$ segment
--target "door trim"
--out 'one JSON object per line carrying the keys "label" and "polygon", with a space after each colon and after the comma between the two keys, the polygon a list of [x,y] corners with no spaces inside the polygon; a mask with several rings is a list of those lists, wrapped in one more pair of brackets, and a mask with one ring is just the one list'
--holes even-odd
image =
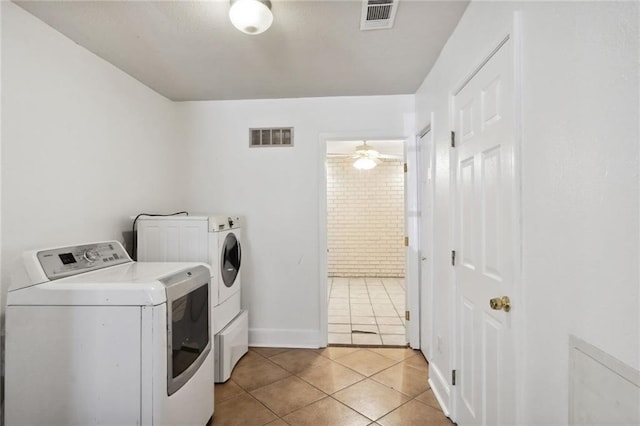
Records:
{"label": "door trim", "polygon": [[405,251],[405,294],[406,308],[414,320],[408,321],[406,327],[406,336],[408,345],[414,349],[420,349],[420,304],[419,283],[420,277],[419,273],[420,263],[419,251],[420,247],[420,239],[418,214],[419,208],[418,202],[417,155],[417,138],[412,135],[404,138],[405,159],[408,168],[405,177],[405,205],[404,209],[405,229],[406,234],[409,238],[409,244]]}
{"label": "door trim", "polygon": [[[420,237],[418,291],[419,297],[420,325],[419,329],[420,349],[428,361],[432,358],[434,342],[433,335],[434,311],[433,261],[434,255],[434,238],[435,184],[435,148],[434,133],[432,125],[434,114],[430,113],[429,122],[416,136],[417,170],[417,199],[419,210],[418,233]],[[422,187],[422,174],[425,170],[422,161],[422,146],[420,141],[429,134],[431,147],[430,156],[431,168],[430,191],[431,217],[428,217],[431,234],[427,241],[422,241],[423,229],[422,195],[426,189]],[[430,267],[425,269],[422,257],[426,257]],[[422,285],[424,274],[428,275],[425,289]],[[423,292],[427,292],[426,304],[422,304]],[[422,330],[422,325],[426,323],[427,330]],[[427,341],[422,340],[423,333],[426,337]],[[422,320],[426,317],[426,321]]]}
{"label": "door trim", "polygon": [[464,88],[475,76],[493,57],[511,38],[512,36],[511,32],[508,32],[504,37],[490,53],[477,65],[473,71],[466,76],[462,82],[458,85],[456,90],[452,93],[454,97],[458,95]]}
{"label": "door trim", "polygon": [[[410,245],[405,252],[405,291],[412,299],[412,304],[407,308],[412,311],[410,316],[419,318],[418,271],[418,249],[419,236],[416,225],[409,226],[410,221],[416,221],[415,216],[410,209],[410,205],[415,206],[415,202],[417,190],[416,171],[416,139],[412,137],[374,133],[345,133],[320,133],[317,153],[318,161],[318,176],[319,224],[318,228],[319,290],[319,319],[320,323],[318,341],[319,347],[326,347],[328,343],[328,313],[327,252],[328,248],[327,233],[327,204],[326,189],[327,185],[326,162],[327,143],[332,141],[345,140],[404,140],[405,160],[408,165],[408,170],[405,180],[405,231],[410,241]],[[419,321],[410,322],[406,334],[410,347],[419,349]],[[410,196],[413,201],[409,202]]]}

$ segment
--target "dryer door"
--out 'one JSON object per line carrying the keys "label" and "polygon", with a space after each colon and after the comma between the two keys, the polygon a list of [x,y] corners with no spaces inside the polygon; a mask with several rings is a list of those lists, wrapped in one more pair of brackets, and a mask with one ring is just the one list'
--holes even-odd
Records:
{"label": "dryer door", "polygon": [[221,283],[224,286],[220,286],[220,303],[239,290],[239,275],[241,264],[241,248],[240,243],[234,232],[229,232],[224,239],[220,249],[220,265]]}

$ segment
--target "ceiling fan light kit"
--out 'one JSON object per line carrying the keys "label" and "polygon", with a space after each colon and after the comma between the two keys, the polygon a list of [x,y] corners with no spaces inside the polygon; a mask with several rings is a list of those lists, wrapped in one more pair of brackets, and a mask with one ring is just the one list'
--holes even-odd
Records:
{"label": "ceiling fan light kit", "polygon": [[369,170],[374,168],[377,164],[375,160],[366,156],[363,156],[359,158],[353,163],[353,167],[359,170]]}
{"label": "ceiling fan light kit", "polygon": [[273,15],[271,11],[271,2],[268,0],[230,0],[231,6],[229,12],[229,17],[233,25],[239,30],[246,34],[255,35],[262,33],[270,27],[273,21]]}
{"label": "ceiling fan light kit", "polygon": [[367,145],[366,141],[361,145],[357,146],[355,149],[356,154],[368,156],[373,157],[379,155],[379,152],[371,147],[371,146]]}
{"label": "ceiling fan light kit", "polygon": [[381,161],[377,159],[380,154],[379,152],[371,147],[364,141],[363,145],[357,146],[355,150],[356,154],[358,157],[354,163],[353,162],[353,167],[359,170],[369,170],[375,168],[379,163]]}

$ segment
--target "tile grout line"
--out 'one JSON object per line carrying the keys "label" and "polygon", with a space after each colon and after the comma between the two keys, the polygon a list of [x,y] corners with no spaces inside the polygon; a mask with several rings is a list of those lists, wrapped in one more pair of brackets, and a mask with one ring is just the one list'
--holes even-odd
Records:
{"label": "tile grout line", "polygon": [[[372,352],[384,357],[390,360],[396,362],[390,366],[368,376],[365,375],[353,369],[352,368],[337,361],[337,359],[348,356],[349,354],[338,357],[334,359],[328,358],[321,354],[319,356],[323,357],[344,367],[364,377],[349,385],[337,390],[332,393],[328,393],[316,387],[316,386],[295,374],[292,373],[292,375],[298,378],[321,392],[327,397],[339,403],[348,409],[364,417],[369,420],[373,423],[394,411],[395,409],[383,415],[376,419],[372,419],[363,413],[337,399],[333,395],[341,391],[370,379],[377,383],[390,389],[395,390],[383,383],[377,381],[373,376],[382,372],[389,368],[394,367],[405,360],[399,361],[394,360],[376,352],[370,351],[369,348],[361,348],[357,350],[364,350]],[[278,418],[287,424],[287,422],[281,417]],[[307,406],[317,402],[317,401],[307,405]],[[409,396],[401,392],[400,392],[401,394]],[[405,404],[401,404],[397,409],[398,408]],[[355,351],[351,353],[358,352]],[[303,409],[304,407],[299,408]]]}
{"label": "tile grout line", "polygon": [[[362,279],[364,283],[364,287],[366,290],[367,299],[373,316],[375,319],[375,312],[374,314],[371,298],[369,292],[368,285],[366,277],[363,277]],[[350,318],[351,322],[351,328],[352,332],[351,337],[352,343],[353,345],[353,314]],[[379,337],[380,341],[380,344],[382,344],[382,339],[378,336],[380,336],[379,329],[376,322],[376,324],[377,334],[375,334]],[[351,303],[351,298],[350,300],[350,305]],[[367,327],[362,327],[365,328]]]}
{"label": "tile grout line", "polygon": [[350,344],[353,344],[353,320],[351,306],[351,278],[348,278],[347,281],[348,295],[349,317],[349,340]]}
{"label": "tile grout line", "polygon": [[[402,322],[401,318],[398,312],[386,286],[385,281],[384,279],[381,279],[382,288],[383,287],[388,299],[389,299],[390,303],[393,307],[401,322]],[[375,316],[376,320],[377,323],[378,321],[378,316]],[[381,335],[381,339],[384,345],[384,341],[382,338],[382,333]],[[406,339],[406,331],[405,333],[405,341]]]}
{"label": "tile grout line", "polygon": [[[289,376],[275,381],[271,383],[249,391],[236,382],[234,382],[241,390],[264,407],[276,417],[265,424],[280,420],[288,425],[284,417],[327,398],[328,397],[350,410],[367,419],[370,423],[375,422],[389,415],[414,400],[421,405],[437,411],[441,411],[427,403],[416,399],[432,388],[429,386],[423,391],[415,395],[410,395],[393,388],[393,387],[379,381],[373,377],[414,357],[420,357],[424,358],[422,354],[418,352],[412,354],[399,360],[375,351],[370,350],[370,348],[362,347],[352,352],[335,358],[331,358],[315,350],[314,351],[318,356],[340,365],[358,374],[363,376],[363,378],[347,386],[332,393],[328,393],[308,382],[303,378],[298,375],[302,373],[294,373],[283,368],[271,359],[281,354],[297,350],[297,348],[288,348],[282,351],[269,356],[264,355],[256,351],[252,350],[254,354],[289,373]],[[387,388],[395,391],[409,398],[408,400],[389,411],[374,419],[372,419],[364,413],[334,397],[336,393],[360,383],[369,379]],[[313,388],[319,391],[324,396],[319,399],[294,410],[281,416],[276,413],[265,404],[255,397],[252,393],[262,388],[287,379],[293,377],[306,383]],[[337,360],[362,350],[373,353],[393,362],[391,365],[367,376],[337,361]],[[418,370],[420,369],[405,363],[405,367]],[[423,359],[427,366],[429,361]],[[240,394],[229,399],[240,397]]]}
{"label": "tile grout line", "polygon": [[[383,325],[397,325],[403,327],[407,327],[398,310],[398,306],[392,297],[388,285],[401,288],[404,295],[405,288],[397,281],[401,278],[394,278],[395,281],[390,283],[388,277],[341,277],[347,282],[338,287],[342,289],[347,288],[348,317],[349,321],[347,325],[351,333],[336,332],[332,334],[344,335],[344,338],[348,333],[350,343],[335,341],[328,344],[347,345],[357,345],[365,343],[354,343],[353,339],[354,319],[353,321],[354,314],[352,309],[353,297],[352,287],[357,285],[352,280],[362,280],[365,286],[357,286],[365,288],[368,304],[372,314],[374,328],[377,329],[377,335],[379,342],[370,345],[390,346],[392,347],[397,345],[392,343],[385,343],[381,327]],[[384,304],[390,304],[395,314],[389,317],[400,323],[398,324],[394,323],[390,324],[381,324],[381,317],[377,315],[373,306],[373,301],[369,286],[383,287],[385,298]],[[399,336],[403,336],[406,344],[406,331],[403,333],[395,334],[397,333],[383,334],[390,339]],[[332,292],[336,289],[334,282],[335,278],[331,278],[332,290],[329,298],[336,295]],[[368,281],[372,279],[379,281],[379,284]],[[399,344],[397,346],[405,346]]]}
{"label": "tile grout line", "polygon": [[[378,319],[378,315],[376,315],[375,310],[373,310],[373,305],[372,308],[374,315],[374,318],[379,332],[380,338],[381,343],[384,344],[384,343],[380,329],[380,325]],[[383,288],[384,288],[384,283],[383,279],[381,279],[381,283]],[[391,302],[391,299],[388,300]],[[387,293],[387,297],[389,297],[388,295]],[[386,288],[385,291],[386,293]]]}
{"label": "tile grout line", "polygon": [[369,291],[369,284],[366,278],[365,279],[365,284],[367,288],[367,293],[369,301],[373,315],[377,331],[378,331],[378,336],[380,340],[380,343],[383,344],[382,338],[379,326],[377,319],[377,316],[373,307],[373,303],[370,292]]}

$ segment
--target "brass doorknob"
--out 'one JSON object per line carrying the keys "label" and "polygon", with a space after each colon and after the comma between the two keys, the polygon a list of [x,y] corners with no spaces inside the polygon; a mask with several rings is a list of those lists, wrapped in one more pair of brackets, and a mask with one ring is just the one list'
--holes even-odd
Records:
{"label": "brass doorknob", "polygon": [[511,307],[510,302],[510,300],[508,296],[504,296],[500,298],[493,298],[489,300],[491,309],[496,310],[504,310],[505,312],[509,312]]}

